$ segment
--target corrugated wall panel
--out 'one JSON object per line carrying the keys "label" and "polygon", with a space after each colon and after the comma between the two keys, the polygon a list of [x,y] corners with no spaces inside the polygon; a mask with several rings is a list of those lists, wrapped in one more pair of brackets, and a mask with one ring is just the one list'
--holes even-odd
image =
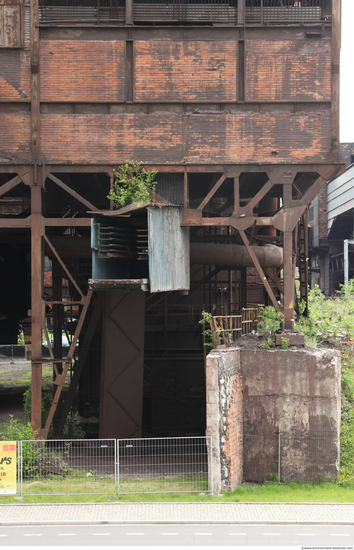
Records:
{"label": "corrugated wall panel", "polygon": [[150,207],[148,211],[149,262],[150,292],[157,292],[183,290],[189,290],[190,286],[190,252],[189,227],[181,227],[182,215],[182,209],[177,207],[166,207],[158,208]]}
{"label": "corrugated wall panel", "polygon": [[65,101],[78,102],[89,102],[124,101],[125,47],[124,41],[103,41],[99,40],[91,41],[70,40],[66,41],[60,40],[42,40],[40,44],[40,57],[41,69],[40,88],[41,100],[59,102]]}
{"label": "corrugated wall panel", "polygon": [[95,163],[99,162],[117,164],[130,160],[137,160],[145,162],[180,162],[183,156],[182,147],[182,115],[170,114],[165,116],[136,114],[90,115],[59,115],[47,114],[41,116],[41,141],[42,151],[47,161],[62,163],[68,162],[79,163]]}
{"label": "corrugated wall panel", "polygon": [[9,151],[20,158],[20,152],[30,152],[30,114],[6,114],[0,113],[0,126],[1,130],[0,135],[0,151]]}
{"label": "corrugated wall panel", "polygon": [[193,42],[149,41],[135,41],[134,46],[135,57],[134,62],[135,84],[134,97],[135,101],[229,101],[236,101],[236,41],[197,41]]}
{"label": "corrugated wall panel", "polygon": [[30,0],[24,0],[23,5],[23,12],[24,34],[24,48],[26,49],[30,49]]}
{"label": "corrugated wall panel", "polygon": [[329,109],[312,113],[301,113],[293,114],[280,112],[263,114],[250,112],[233,114],[207,115],[190,115],[189,120],[189,152],[188,157],[191,162],[230,162],[234,163],[287,162],[312,162],[325,160],[331,150],[331,121]]}
{"label": "corrugated wall panel", "polygon": [[18,50],[4,49],[0,55],[0,101],[26,101],[30,100],[31,93],[30,84],[30,52]]}
{"label": "corrugated wall panel", "polygon": [[309,40],[281,41],[257,40],[247,40],[245,48],[246,52],[246,101],[330,101],[331,97],[331,41],[322,39],[318,41]]}

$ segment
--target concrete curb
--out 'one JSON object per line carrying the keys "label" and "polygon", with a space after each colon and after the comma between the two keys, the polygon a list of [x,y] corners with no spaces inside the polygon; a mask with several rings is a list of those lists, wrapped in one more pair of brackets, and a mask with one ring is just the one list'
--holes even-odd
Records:
{"label": "concrete curb", "polygon": [[203,525],[354,525],[354,522],[345,521],[297,520],[266,520],[261,520],[176,520],[72,520],[26,521],[16,521],[0,522],[0,526],[22,526],[31,525],[35,526],[44,525],[119,525]]}

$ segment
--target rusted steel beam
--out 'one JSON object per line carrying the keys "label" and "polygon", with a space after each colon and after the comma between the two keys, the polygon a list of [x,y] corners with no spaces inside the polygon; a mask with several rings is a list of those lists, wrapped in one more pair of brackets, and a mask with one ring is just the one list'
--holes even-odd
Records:
{"label": "rusted steel beam", "polygon": [[55,176],[51,173],[49,173],[47,177],[50,179],[80,202],[85,205],[88,209],[94,211],[98,210],[95,206],[83,197],[78,193],[72,189],[61,180]]}
{"label": "rusted steel beam", "polygon": [[237,9],[237,21],[238,25],[244,25],[245,21],[245,0],[238,0]]}
{"label": "rusted steel beam", "polygon": [[44,218],[44,223],[46,227],[91,227],[91,218]]}
{"label": "rusted steel beam", "polygon": [[32,355],[31,378],[31,423],[33,431],[37,433],[38,438],[43,436],[41,423],[42,405],[42,327],[44,323],[44,310],[42,298],[43,288],[43,269],[42,238],[44,234],[44,226],[41,212],[42,206],[42,188],[39,186],[32,186],[31,189],[31,322],[32,326],[31,337],[31,351]]}
{"label": "rusted steel beam", "polygon": [[80,346],[80,352],[78,361],[75,362],[73,375],[62,407],[58,424],[58,429],[60,433],[62,433],[66,419],[70,411],[72,403],[80,377],[81,376],[86,359],[90,351],[90,345],[94,334],[102,311],[103,293],[100,293],[94,305],[94,308],[83,340]]}
{"label": "rusted steel beam", "polygon": [[203,209],[213,196],[220,187],[225,180],[227,175],[223,174],[218,180],[198,207],[197,210],[203,210]]}
{"label": "rusted steel beam", "polygon": [[292,254],[293,250],[293,235],[292,231],[285,231],[283,237],[283,252],[284,262],[283,269],[284,291],[284,308],[283,312],[284,316],[284,325],[285,329],[294,329],[293,325],[294,291],[294,283],[293,258]]}
{"label": "rusted steel beam", "polygon": [[0,197],[2,196],[15,187],[22,181],[20,177],[18,176],[13,177],[11,180],[4,184],[0,187]]}
{"label": "rusted steel beam", "polygon": [[44,330],[47,344],[51,359],[55,359],[52,347],[50,341],[48,331],[45,323],[44,325]]}
{"label": "rusted steel beam", "polygon": [[126,25],[133,25],[134,21],[134,0],[125,0],[125,19]]}
{"label": "rusted steel beam", "polygon": [[188,182],[188,174],[186,170],[184,172],[184,208],[187,209],[188,207],[188,199],[189,195]]}
{"label": "rusted steel beam", "polygon": [[273,305],[278,312],[282,310],[272,290],[264,273],[254,252],[250,245],[248,240],[244,231],[240,231],[240,235],[251,257],[258,274],[262,281],[272,302]]}
{"label": "rusted steel beam", "polygon": [[0,218],[0,228],[27,228],[31,227],[31,216],[29,216],[25,218]]}
{"label": "rusted steel beam", "polygon": [[255,207],[264,197],[273,186],[273,184],[269,179],[266,183],[251,200],[246,206],[239,210],[245,212],[247,212],[246,211],[251,213]]}
{"label": "rusted steel beam", "polygon": [[[59,305],[53,303],[53,335],[54,339],[53,348],[55,359],[62,359],[62,330],[64,318],[64,309]],[[52,281],[53,301],[62,302],[62,272],[61,267],[55,256],[52,260]],[[60,401],[57,410],[54,416],[53,425],[54,437],[58,437],[59,434],[58,429],[58,416],[60,408]],[[53,376],[54,381],[62,371],[62,363],[55,364],[56,369],[53,373],[54,377]]]}
{"label": "rusted steel beam", "polygon": [[[39,73],[39,16],[38,14],[39,4],[38,0],[31,0],[30,7],[30,25],[31,47],[31,147],[32,155],[36,164],[40,153],[40,96]],[[35,176],[35,182],[37,179],[36,174]]]}
{"label": "rusted steel beam", "polygon": [[340,153],[339,127],[339,115],[340,93],[340,72],[339,68],[340,64],[341,29],[341,0],[332,0],[332,52],[331,97],[331,126],[332,148],[334,153]]}
{"label": "rusted steel beam", "polygon": [[84,295],[80,288],[77,284],[70,272],[67,268],[65,264],[62,260],[54,247],[46,235],[44,235],[44,237],[45,241],[62,267],[76,289],[82,297],[83,299]]}
{"label": "rusted steel beam", "polygon": [[81,331],[84,320],[90,303],[92,295],[92,291],[89,290],[87,295],[85,298],[85,302],[79,318],[79,319],[68,353],[67,357],[65,361],[62,373],[58,375],[54,382],[57,387],[44,429],[42,431],[42,436],[46,439],[48,435],[51,424],[56,410],[58,405],[62,390],[65,380],[67,374],[74,355],[75,349],[79,335]]}
{"label": "rusted steel beam", "polygon": [[266,275],[273,283],[278,289],[282,295],[283,293],[284,295],[284,289],[279,278],[274,275],[269,268],[264,268],[264,271]]}

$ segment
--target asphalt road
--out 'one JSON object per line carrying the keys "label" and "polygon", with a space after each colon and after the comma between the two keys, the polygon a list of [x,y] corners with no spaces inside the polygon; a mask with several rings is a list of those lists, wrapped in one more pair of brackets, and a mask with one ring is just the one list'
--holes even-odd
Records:
{"label": "asphalt road", "polygon": [[266,525],[184,525],[180,524],[168,525],[151,524],[147,525],[115,525],[111,525],[14,526],[0,526],[0,548],[16,546],[64,546],[68,547],[81,546],[94,546],[98,547],[109,546],[129,547],[134,546],[174,546],[247,547],[255,546],[268,547],[281,547],[292,546],[299,547],[354,548],[354,525]]}

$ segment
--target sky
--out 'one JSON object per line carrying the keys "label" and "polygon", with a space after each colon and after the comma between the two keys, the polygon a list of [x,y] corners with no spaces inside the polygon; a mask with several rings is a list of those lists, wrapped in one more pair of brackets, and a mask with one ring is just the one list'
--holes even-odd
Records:
{"label": "sky", "polygon": [[340,143],[354,142],[354,51],[354,0],[342,0],[342,30],[341,53],[340,80]]}

